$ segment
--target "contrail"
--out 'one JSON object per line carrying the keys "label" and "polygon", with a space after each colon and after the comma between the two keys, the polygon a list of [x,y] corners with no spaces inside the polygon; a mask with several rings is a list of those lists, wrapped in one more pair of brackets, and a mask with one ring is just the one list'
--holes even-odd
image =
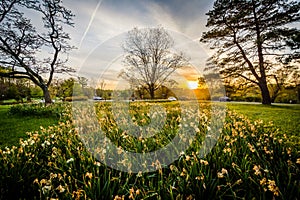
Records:
{"label": "contrail", "polygon": [[82,37],[79,45],[79,50],[81,47],[82,43],[85,38],[87,34],[94,19],[98,9],[101,4],[103,0],[99,0],[97,5],[94,11],[91,16],[90,20],[86,29]]}

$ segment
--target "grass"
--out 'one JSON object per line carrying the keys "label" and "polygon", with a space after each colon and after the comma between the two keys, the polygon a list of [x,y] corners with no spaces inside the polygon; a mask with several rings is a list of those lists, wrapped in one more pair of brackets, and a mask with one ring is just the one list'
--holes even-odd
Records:
{"label": "grass", "polygon": [[[275,126],[279,128],[281,133],[286,134],[290,137],[290,140],[300,144],[300,105],[296,104],[287,104],[267,106],[259,104],[235,103],[227,103],[228,109],[233,110],[237,112],[246,116],[252,120],[263,120],[264,122],[268,122],[272,121]],[[58,123],[58,118],[51,116],[46,117],[32,116],[25,116],[9,115],[8,111],[11,106],[7,105],[0,105],[0,147],[10,146],[18,144],[20,138],[27,138],[26,132],[39,130],[40,126],[46,127]]]}
{"label": "grass", "polygon": [[[36,133],[32,133],[28,139],[21,141],[20,145],[16,147],[0,149],[0,199],[121,199],[239,199],[289,199],[293,200],[300,196],[299,180],[300,168],[299,152],[291,145],[285,143],[286,138],[279,134],[277,129],[272,125],[250,119],[228,110],[223,129],[214,129],[209,117],[215,115],[222,119],[223,113],[218,110],[203,106],[200,114],[188,107],[177,108],[174,104],[168,104],[155,103],[150,105],[165,106],[166,110],[166,126],[161,126],[160,130],[152,137],[141,138],[131,137],[128,131],[121,130],[129,126],[125,113],[117,106],[114,111],[110,103],[97,103],[98,119],[106,135],[118,148],[117,153],[109,144],[96,129],[99,124],[95,118],[93,111],[81,106],[74,110],[79,113],[70,121],[60,122],[59,125],[41,129]],[[148,152],[161,146],[167,141],[178,135],[182,141],[189,142],[188,134],[189,130],[196,131],[196,137],[185,152],[180,153],[175,161],[168,165],[164,165],[164,158],[168,159],[168,154],[173,152],[165,152],[160,161],[147,156],[145,166],[158,169],[151,172],[143,171],[136,173],[130,173],[134,166],[139,167],[139,160],[129,159],[125,156],[127,152]],[[130,107],[129,113],[135,125],[147,124],[150,116],[155,115],[162,119],[160,106],[149,115],[149,103],[141,102],[133,102]],[[203,146],[201,142],[205,137],[208,145],[214,140],[214,136],[210,130],[217,130],[221,135],[213,149],[205,157],[201,156]],[[102,159],[114,163],[129,170],[120,171],[98,161]],[[150,128],[160,127],[159,121],[154,121],[156,126]],[[199,118],[200,124],[193,123]],[[187,130],[183,132],[177,131],[181,129]],[[179,150],[174,146],[174,151]],[[98,154],[100,159],[95,159]],[[114,117],[119,117],[117,121]]]}
{"label": "grass", "polygon": [[290,141],[299,146],[300,146],[300,104],[277,104],[269,106],[269,105],[256,104],[242,103],[227,103],[228,109],[233,110],[237,112],[246,116],[253,121],[256,120],[262,120],[267,123],[273,122],[276,127],[280,129],[280,133],[285,134],[289,137],[289,141]]}
{"label": "grass", "polygon": [[47,127],[49,126],[58,124],[58,118],[51,116],[48,117],[32,116],[12,115],[8,112],[11,106],[7,105],[1,105],[0,108],[0,147],[4,147],[6,146],[10,147],[14,145],[18,145],[20,137],[21,138],[27,139],[26,131],[27,132],[39,130],[41,126],[43,127]]}

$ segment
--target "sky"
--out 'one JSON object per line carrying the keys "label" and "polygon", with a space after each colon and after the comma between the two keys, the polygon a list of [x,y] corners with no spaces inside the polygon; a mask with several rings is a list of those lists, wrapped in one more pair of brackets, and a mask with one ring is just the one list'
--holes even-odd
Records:
{"label": "sky", "polygon": [[64,0],[63,4],[75,14],[74,21],[75,24],[73,28],[67,28],[66,31],[71,35],[71,44],[77,48],[69,53],[69,60],[68,64],[78,70],[78,75],[92,79],[94,83],[103,80],[123,86],[125,84],[118,76],[122,67],[122,58],[123,52],[121,46],[128,31],[136,27],[141,28],[148,28],[160,26],[164,27],[173,38],[175,42],[174,51],[183,51],[189,59],[194,69],[188,68],[184,68],[176,74],[184,79],[195,80],[203,71],[204,65],[209,53],[206,47],[199,42],[202,32],[206,30],[205,26],[207,18],[205,14],[212,8],[213,0],[114,0]]}

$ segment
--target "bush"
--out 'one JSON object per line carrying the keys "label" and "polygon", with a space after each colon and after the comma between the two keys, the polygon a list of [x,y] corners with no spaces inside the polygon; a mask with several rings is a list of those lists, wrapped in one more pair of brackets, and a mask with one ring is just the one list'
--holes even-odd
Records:
{"label": "bush", "polygon": [[74,96],[70,97],[66,97],[65,100],[66,101],[70,102],[73,101],[84,101],[88,100],[88,97],[86,96]]}
{"label": "bush", "polygon": [[261,102],[262,100],[260,96],[246,96],[245,99],[247,102]]}
{"label": "bush", "polygon": [[9,108],[9,112],[11,115],[28,116],[48,117],[56,117],[60,118],[64,112],[65,108],[65,106],[64,104],[60,104],[58,103],[45,106],[46,105],[39,103],[41,104],[20,104],[12,106]]}

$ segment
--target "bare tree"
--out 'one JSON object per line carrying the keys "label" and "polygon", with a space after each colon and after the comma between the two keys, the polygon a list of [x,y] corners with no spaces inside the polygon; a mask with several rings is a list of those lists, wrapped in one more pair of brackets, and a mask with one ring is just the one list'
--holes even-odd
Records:
{"label": "bare tree", "polygon": [[[72,47],[68,44],[69,36],[63,29],[64,24],[65,25],[73,26],[72,20],[73,16],[70,10],[66,9],[62,4],[62,0],[1,0],[0,11],[0,63],[6,70],[0,71],[0,76],[5,77],[21,79],[29,79],[43,90],[45,101],[45,103],[52,103],[49,91],[49,87],[53,79],[54,73],[73,72],[73,69],[65,65],[67,58],[61,58],[63,54],[70,50]],[[37,16],[41,16],[41,19],[43,27],[39,27],[35,27],[31,21],[21,12],[21,8],[30,10],[35,12]],[[37,28],[40,30],[43,28],[43,32],[37,30]]]}
{"label": "bare tree", "polygon": [[160,86],[169,81],[170,75],[177,69],[187,65],[187,60],[181,51],[177,54],[172,52],[171,49],[174,45],[174,41],[164,28],[160,27],[156,28],[141,29],[135,28],[128,32],[128,37],[127,37],[123,46],[124,51],[126,54],[124,62],[127,68],[120,73],[120,76],[129,82],[131,85],[136,87],[141,86],[145,88],[150,95],[151,99],[154,99],[154,93]]}

